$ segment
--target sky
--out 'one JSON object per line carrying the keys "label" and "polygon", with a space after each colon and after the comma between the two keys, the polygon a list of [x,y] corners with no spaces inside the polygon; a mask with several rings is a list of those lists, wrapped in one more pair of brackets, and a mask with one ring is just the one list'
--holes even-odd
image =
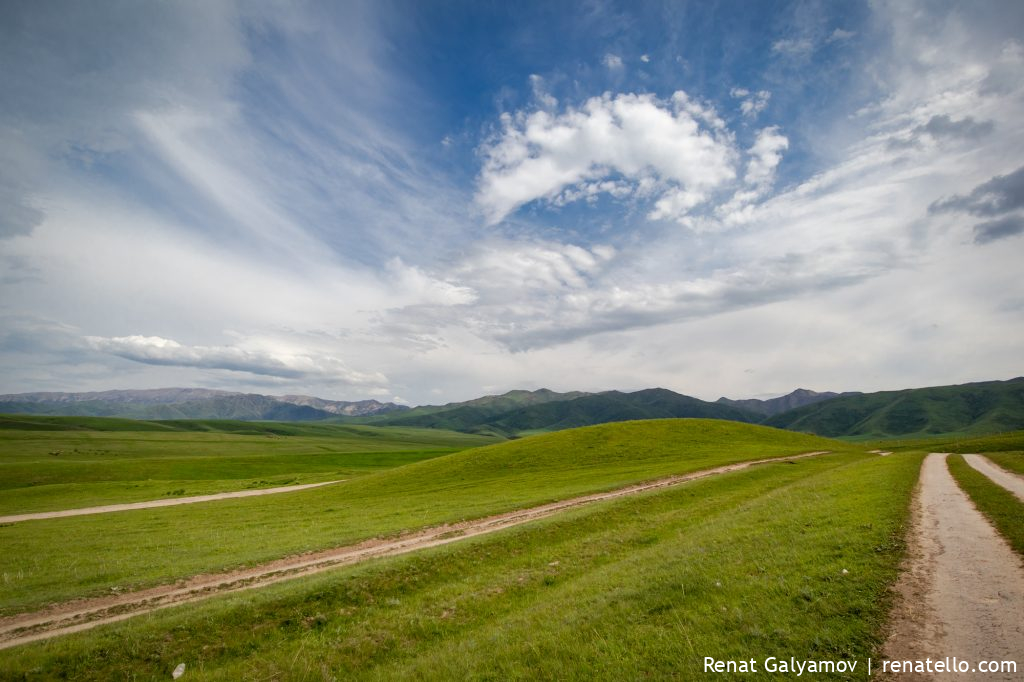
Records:
{"label": "sky", "polygon": [[435,405],[518,388],[597,391],[663,387],[704,399],[769,397],[795,390],[872,391],[1010,378],[1024,374],[1024,6],[1019,0],[968,2],[714,2],[264,1],[96,2],[9,0],[0,5],[0,393],[185,386]]}

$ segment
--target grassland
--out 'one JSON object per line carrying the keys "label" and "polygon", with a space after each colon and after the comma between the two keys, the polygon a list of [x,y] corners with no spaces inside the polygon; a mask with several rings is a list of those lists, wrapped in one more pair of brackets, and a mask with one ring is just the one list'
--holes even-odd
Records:
{"label": "grassland", "polygon": [[424,429],[268,423],[191,421],[181,422],[141,422],[106,418],[0,417],[0,515],[155,499],[172,495],[180,496],[350,478],[496,441],[484,437]]}
{"label": "grassland", "polygon": [[291,554],[352,543],[370,537],[491,514],[636,482],[741,461],[818,450],[844,450],[848,446],[816,437],[714,420],[659,420],[599,426],[535,437],[451,454],[376,473],[329,487],[268,497],[241,499],[161,509],[20,523],[0,528],[0,542],[6,550],[0,557],[0,613],[11,614],[55,601],[166,582],[189,575],[262,562]]}
{"label": "grassland", "polygon": [[[632,498],[602,503],[481,539],[351,568],[149,616],[48,642],[0,652],[0,676],[13,679],[116,679],[165,677],[179,662],[204,679],[690,679],[701,676],[703,657],[742,659],[768,656],[860,661],[854,679],[866,679],[866,657],[876,655],[888,604],[887,586],[896,575],[910,493],[917,479],[920,455],[881,457],[853,453],[762,466]],[[432,460],[413,467],[439,466],[444,460]],[[764,672],[749,679],[774,679]]]}
{"label": "grassland", "polygon": [[[1024,504],[1013,494],[967,464],[962,455],[952,455],[946,459],[949,470],[960,486],[968,495],[981,512],[987,516],[1000,534],[1004,536],[1015,551],[1024,556]],[[998,460],[993,456],[993,462]]]}
{"label": "grassland", "polygon": [[964,454],[973,453],[992,453],[996,458],[1003,455],[993,453],[1024,453],[1024,431],[1019,430],[984,436],[971,436],[960,434],[945,434],[925,437],[874,439],[842,439],[848,442],[858,442],[862,447],[882,449],[900,452],[920,451],[935,452],[947,452]]}

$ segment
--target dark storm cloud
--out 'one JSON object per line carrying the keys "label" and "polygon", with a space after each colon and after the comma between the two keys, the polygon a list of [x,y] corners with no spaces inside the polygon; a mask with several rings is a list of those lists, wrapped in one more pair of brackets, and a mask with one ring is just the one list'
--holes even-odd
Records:
{"label": "dark storm cloud", "polygon": [[976,187],[968,195],[956,195],[934,202],[929,208],[930,214],[958,211],[966,212],[972,215],[985,217],[1002,215],[1024,207],[1024,166],[1007,175],[999,175]]}
{"label": "dark storm cloud", "polygon": [[973,241],[977,244],[982,244],[1024,233],[1024,216],[1020,215],[1012,215],[978,224],[974,228],[975,236]]}

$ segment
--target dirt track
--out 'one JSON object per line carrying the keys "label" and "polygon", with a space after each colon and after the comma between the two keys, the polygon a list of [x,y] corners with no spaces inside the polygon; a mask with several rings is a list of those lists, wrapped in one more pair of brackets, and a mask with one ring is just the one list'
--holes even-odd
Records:
{"label": "dirt track", "polygon": [[47,519],[164,507],[220,500],[276,494],[314,488],[341,482],[341,480],[252,490],[238,491],[187,497],[172,498],[157,500],[46,512],[30,513],[0,517],[0,523],[12,523],[33,520]]}
{"label": "dirt track", "polygon": [[574,507],[667,487],[710,476],[744,469],[757,464],[780,462],[826,454],[822,451],[786,457],[749,461],[638,484],[610,491],[563,500],[531,508],[459,523],[429,528],[389,539],[373,539],[354,545],[285,558],[249,569],[197,576],[175,583],[124,594],[57,604],[41,611],[0,619],[0,649],[82,630],[183,603],[196,601],[220,594],[259,587],[379,557],[398,555],[496,531],[544,518]]}
{"label": "dirt track", "polygon": [[987,458],[976,454],[965,454],[964,458],[969,465],[997,484],[1011,492],[1022,501],[1024,501],[1024,478],[1002,468]]}
{"label": "dirt track", "polygon": [[[956,657],[973,665],[980,661],[1015,660],[1018,666],[1024,665],[1024,617],[1024,563],[958,487],[947,468],[944,454],[929,454],[923,465],[915,504],[906,565],[896,587],[899,596],[893,618],[892,631],[884,650],[887,658],[900,661],[935,660]],[[943,673],[934,677],[912,673],[888,678],[903,680],[1020,680],[1021,672],[1003,675],[997,674]]]}

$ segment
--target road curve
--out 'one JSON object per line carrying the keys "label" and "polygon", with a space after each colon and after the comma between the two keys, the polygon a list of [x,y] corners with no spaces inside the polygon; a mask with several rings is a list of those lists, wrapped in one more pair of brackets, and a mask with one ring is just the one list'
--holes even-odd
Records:
{"label": "road curve", "polygon": [[283,493],[314,488],[342,482],[342,480],[250,490],[237,491],[186,497],[179,497],[148,501],[44,512],[0,516],[0,523],[13,523],[33,520],[48,519],[115,512],[165,507],[228,499],[250,497]]}
{"label": "road curve", "polygon": [[970,466],[984,475],[997,484],[1011,492],[1022,501],[1024,501],[1024,478],[1000,467],[986,457],[975,454],[964,454],[964,459]]}
{"label": "road curve", "polygon": [[[908,557],[896,586],[898,595],[884,652],[886,659],[902,661],[932,661],[955,657],[972,665],[982,661],[1015,661],[1021,666],[1024,642],[1024,563],[958,486],[947,468],[945,453],[931,453],[924,461],[913,511],[912,525],[908,539]],[[968,674],[944,673],[935,677],[914,673],[888,678],[901,680],[1020,680],[1019,674]]]}
{"label": "road curve", "polygon": [[197,576],[174,583],[113,596],[78,600],[49,607],[41,611],[0,618],[0,649],[83,630],[184,603],[198,601],[220,594],[255,588],[379,557],[399,555],[505,529],[550,516],[570,508],[672,486],[705,477],[741,470],[760,463],[781,462],[827,454],[826,450],[797,455],[742,462],[665,478],[604,492],[566,499],[530,508],[453,524],[432,527],[387,539],[374,538],[358,544],[285,558],[252,568],[229,572]]}

